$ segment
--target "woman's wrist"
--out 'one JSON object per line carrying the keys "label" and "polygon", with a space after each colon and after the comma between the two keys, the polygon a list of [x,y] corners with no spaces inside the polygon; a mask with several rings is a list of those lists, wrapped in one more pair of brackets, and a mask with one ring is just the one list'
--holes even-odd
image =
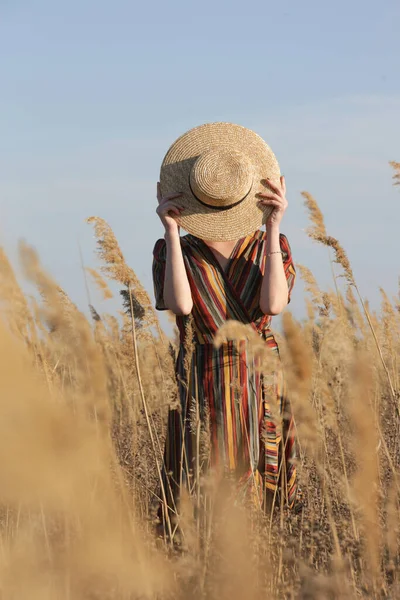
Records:
{"label": "woman's wrist", "polygon": [[175,229],[166,229],[164,235],[164,239],[167,241],[172,241],[180,238],[180,236],[179,229],[177,228]]}
{"label": "woman's wrist", "polygon": [[274,235],[274,234],[279,236],[280,232],[280,224],[271,224],[267,223],[266,226],[266,232],[270,234]]}
{"label": "woman's wrist", "polygon": [[273,225],[275,226],[270,226],[266,228],[267,236],[267,252],[275,251],[280,250],[280,234],[279,225]]}

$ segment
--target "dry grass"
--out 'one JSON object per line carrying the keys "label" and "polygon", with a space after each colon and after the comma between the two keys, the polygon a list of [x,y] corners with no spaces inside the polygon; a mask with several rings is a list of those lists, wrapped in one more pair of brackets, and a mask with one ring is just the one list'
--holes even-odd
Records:
{"label": "dry grass", "polygon": [[394,185],[399,185],[400,183],[400,163],[398,162],[393,161],[389,164],[391,165],[395,172],[393,176],[394,181]]}
{"label": "dry grass", "polygon": [[[57,600],[205,598],[210,599],[269,598],[395,598],[400,596],[399,395],[400,310],[398,298],[391,300],[383,290],[380,315],[371,314],[358,289],[348,257],[338,241],[327,234],[323,216],[311,195],[304,194],[311,220],[310,237],[333,250],[334,265],[344,277],[345,288],[335,285],[335,293],[321,290],[308,268],[298,266],[306,284],[308,319],[301,324],[285,313],[281,350],[296,421],[300,447],[299,472],[303,496],[303,511],[289,512],[279,505],[269,517],[262,514],[256,506],[245,509],[231,502],[229,482],[217,487],[211,476],[202,475],[201,464],[206,463],[209,450],[207,427],[200,426],[196,403],[191,414],[193,431],[198,437],[199,460],[190,494],[184,497],[178,514],[170,523],[166,540],[155,537],[154,508],[169,493],[159,485],[168,406],[176,400],[171,344],[161,331],[149,297],[127,263],[109,226],[100,219],[93,219],[104,276],[121,284],[125,312],[118,318],[100,314],[91,306],[92,320],[86,319],[42,267],[34,250],[21,245],[20,256],[25,276],[37,286],[39,301],[24,295],[3,250],[0,256],[0,600]],[[218,333],[217,344],[228,338],[245,339],[266,365],[271,359],[254,333],[241,324],[229,323]],[[184,552],[176,553],[167,540],[175,535],[175,521],[179,521]],[[106,297],[111,294],[106,281],[97,271],[89,272]],[[195,521],[193,507],[202,508],[203,519]],[[399,163],[393,163],[396,184],[399,178]]]}

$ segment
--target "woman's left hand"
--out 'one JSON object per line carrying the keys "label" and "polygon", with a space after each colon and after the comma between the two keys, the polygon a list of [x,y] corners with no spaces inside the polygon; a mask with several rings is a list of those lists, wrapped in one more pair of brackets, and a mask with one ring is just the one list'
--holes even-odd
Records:
{"label": "woman's left hand", "polygon": [[286,185],[284,176],[280,176],[280,185],[273,184],[267,177],[266,182],[270,190],[267,192],[258,194],[260,206],[271,206],[273,209],[265,227],[270,227],[279,225],[287,208],[288,204],[286,197]]}

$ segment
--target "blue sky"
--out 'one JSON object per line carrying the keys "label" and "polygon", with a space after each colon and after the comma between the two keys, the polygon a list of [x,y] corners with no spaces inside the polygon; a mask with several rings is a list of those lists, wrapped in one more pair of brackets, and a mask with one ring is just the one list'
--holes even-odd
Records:
{"label": "blue sky", "polygon": [[[307,221],[300,193],[304,188],[315,195],[325,215],[329,234],[339,238],[348,253],[361,290],[377,306],[379,285],[395,294],[399,272],[400,195],[392,185],[388,160],[400,160],[400,79],[398,75],[400,6],[397,0],[323,3],[314,1],[261,2],[181,1],[136,3],[120,0],[71,0],[67,3],[47,0],[0,0],[0,238],[13,257],[18,239],[24,238],[38,249],[44,263],[80,307],[86,307],[86,293],[79,260],[78,239],[87,265],[95,265],[93,234],[83,219],[94,214],[105,218],[113,228],[128,261],[151,292],[151,252],[155,240],[162,232],[155,213],[155,188],[161,161],[169,145],[184,131],[203,122],[222,120],[239,123],[257,131],[272,146],[287,177],[289,209],[281,228],[289,237],[296,260],[310,267],[324,287],[332,284],[325,250],[314,246],[303,234]],[[291,306],[298,317],[305,313],[301,284]],[[111,309],[94,294],[99,311]]]}

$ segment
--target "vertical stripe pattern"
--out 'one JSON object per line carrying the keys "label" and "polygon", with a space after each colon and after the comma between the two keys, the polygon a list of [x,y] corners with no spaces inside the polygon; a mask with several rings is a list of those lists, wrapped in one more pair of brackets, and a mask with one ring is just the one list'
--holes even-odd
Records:
{"label": "vertical stripe pattern", "polygon": [[[269,351],[278,353],[277,343],[270,329],[271,317],[262,313],[259,307],[260,290],[266,261],[266,232],[259,231],[238,241],[224,271],[205,242],[191,235],[181,237],[182,251],[193,300],[192,313],[194,336],[190,357],[185,356],[185,326],[188,318],[176,317],[181,343],[176,366],[180,404],[180,409],[170,411],[164,461],[164,480],[171,509],[177,509],[180,485],[193,486],[199,458],[194,415],[197,409],[200,416],[201,427],[205,428],[207,423],[210,446],[208,458],[202,455],[200,463],[203,471],[210,467],[220,472],[234,475],[239,482],[238,493],[255,494],[261,502],[278,493],[283,493],[288,506],[293,506],[296,492],[296,477],[294,427],[282,372],[262,373],[256,358],[248,351],[246,340],[228,341],[216,349],[213,344],[214,335],[227,320],[234,320],[251,325],[264,340]],[[153,277],[157,310],[166,309],[163,298],[166,256],[165,240],[158,240],[154,248]],[[288,300],[294,284],[295,273],[289,244],[285,236],[280,235],[280,243],[288,286]],[[184,373],[188,358],[191,366],[188,373]]]}

